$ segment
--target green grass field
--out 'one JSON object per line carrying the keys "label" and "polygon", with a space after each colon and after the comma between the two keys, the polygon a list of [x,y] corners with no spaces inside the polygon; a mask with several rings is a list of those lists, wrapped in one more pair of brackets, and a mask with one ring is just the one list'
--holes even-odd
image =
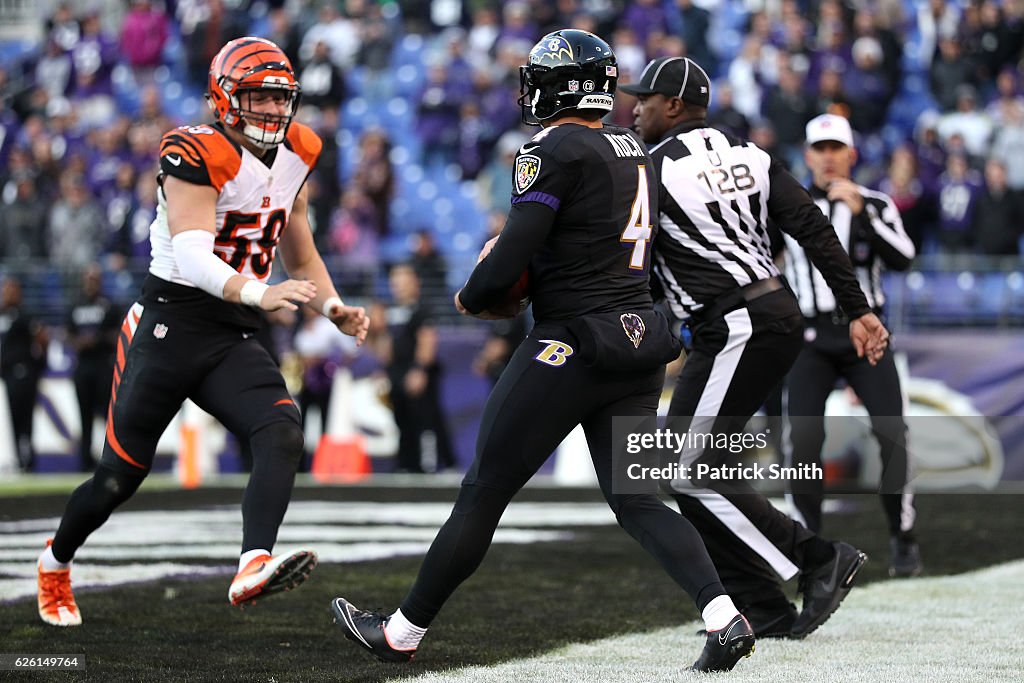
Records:
{"label": "green grass field", "polygon": [[[424,676],[429,681],[526,680],[662,680],[680,677],[699,652],[702,641],[693,634],[697,612],[688,599],[625,533],[614,525],[572,526],[573,540],[534,544],[496,544],[478,572],[456,593],[430,631],[414,663],[399,666],[380,664],[345,640],[331,623],[329,601],[340,594],[364,608],[394,609],[414,579],[419,556],[343,564],[324,562],[298,591],[269,598],[244,611],[228,606],[225,594],[233,567],[222,561],[223,575],[195,580],[176,579],[76,591],[85,623],[79,628],[59,629],[44,625],[37,617],[34,598],[0,604],[0,653],[86,655],[87,671],[8,674],[11,680],[186,681],[373,681]],[[882,515],[875,496],[844,496],[843,513],[826,517],[826,535],[856,543],[872,557],[850,598],[826,625],[804,643],[763,641],[753,657],[740,663],[730,680],[1021,680],[1020,670],[1003,660],[1024,661],[1020,642],[1023,565],[953,581],[891,581],[885,578],[888,550]],[[925,495],[918,497],[919,532],[928,578],[959,574],[1023,558],[1024,497],[1013,495]],[[297,488],[295,501],[452,501],[455,493],[448,488]],[[178,510],[238,504],[238,488],[180,491],[143,488],[123,511]],[[40,493],[0,498],[0,523],[60,516],[66,494]],[[596,490],[532,488],[516,500],[600,503]],[[978,662],[969,634],[987,640],[1006,638],[999,657]],[[986,628],[991,610],[1000,610],[1001,627],[990,637]],[[15,533],[0,534],[0,547],[12,547]],[[964,666],[951,669],[941,652]],[[953,627],[939,630],[947,613]]]}

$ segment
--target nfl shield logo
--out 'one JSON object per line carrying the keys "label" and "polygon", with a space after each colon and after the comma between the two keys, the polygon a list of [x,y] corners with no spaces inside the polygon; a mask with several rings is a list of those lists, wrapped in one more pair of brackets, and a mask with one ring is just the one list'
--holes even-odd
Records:
{"label": "nfl shield logo", "polygon": [[516,167],[514,177],[514,189],[517,194],[522,194],[531,186],[538,176],[541,164],[541,159],[535,155],[529,154],[519,155],[516,161]]}
{"label": "nfl shield logo", "polygon": [[164,339],[168,331],[168,328],[165,324],[159,323],[154,326],[153,335],[158,339]]}
{"label": "nfl shield logo", "polygon": [[578,92],[580,84],[578,80],[569,80],[568,83],[568,88],[569,92]]}

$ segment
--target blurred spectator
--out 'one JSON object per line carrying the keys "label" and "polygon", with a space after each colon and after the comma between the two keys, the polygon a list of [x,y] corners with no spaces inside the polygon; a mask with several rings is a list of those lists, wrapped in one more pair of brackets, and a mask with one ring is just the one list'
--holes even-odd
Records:
{"label": "blurred spectator", "polygon": [[750,125],[747,118],[733,105],[733,89],[726,81],[719,81],[712,93],[712,100],[714,108],[710,111],[707,118],[710,124],[718,128],[722,128],[741,138],[748,138]]}
{"label": "blurred spectator", "polygon": [[247,18],[235,10],[226,6],[224,0],[196,0],[178,9],[181,20],[181,38],[187,57],[188,74],[193,83],[205,85],[212,60],[220,49],[227,41],[245,35],[247,31]]}
{"label": "blurred spectator", "polygon": [[419,278],[421,290],[429,301],[441,301],[447,304],[448,297],[447,278],[448,270],[445,257],[438,251],[432,230],[425,228],[420,228],[414,233],[412,252],[410,259],[410,263]]}
{"label": "blurred spectator", "polygon": [[843,76],[839,71],[831,68],[826,68],[821,73],[818,80],[818,89],[814,111],[818,114],[830,113],[850,118],[852,111],[849,99],[844,91]]}
{"label": "blurred spectator", "polygon": [[986,114],[977,108],[977,93],[973,87],[965,84],[956,88],[956,110],[941,116],[937,124],[937,128],[940,138],[948,148],[950,139],[958,134],[962,137],[967,150],[971,155],[982,157],[987,155],[993,130],[992,122]]}
{"label": "blurred spectator", "polygon": [[890,23],[877,11],[868,6],[860,6],[854,17],[854,30],[855,40],[866,37],[876,40],[882,51],[880,67],[886,78],[887,87],[889,92],[897,92],[902,71],[901,61],[903,52],[900,40],[892,29]]}
{"label": "blurred spectator", "polygon": [[946,162],[946,154],[940,142],[937,127],[939,119],[938,113],[932,110],[927,110],[920,115],[915,125],[914,134],[915,150],[918,174],[927,191],[937,195],[938,191],[939,178],[945,170]]}
{"label": "blurred spectator", "polygon": [[299,51],[300,61],[304,62],[312,59],[316,43],[323,42],[329,46],[329,53],[335,65],[344,70],[348,69],[354,64],[361,45],[361,41],[356,22],[341,15],[335,3],[327,2],[321,5],[318,20],[305,34]]}
{"label": "blurred spectator", "polygon": [[70,308],[66,321],[69,344],[76,354],[76,362],[73,377],[80,418],[79,469],[84,472],[92,471],[96,464],[92,449],[93,424],[96,417],[105,415],[111,391],[116,345],[121,323],[121,312],[111,301],[102,295],[102,270],[98,264],[90,264],[81,275],[81,290],[77,302]]}
{"label": "blurred spectator", "polygon": [[150,257],[150,227],[155,219],[157,210],[157,194],[158,186],[156,178],[157,172],[156,168],[149,168],[138,174],[135,184],[132,206],[121,228],[118,238],[118,247],[112,250],[129,260],[134,260],[141,263]]}
{"label": "blurred spectator", "polygon": [[339,198],[337,207],[332,215],[330,225],[330,250],[340,256],[339,284],[344,291],[359,295],[371,293],[373,279],[376,275],[379,258],[379,240],[376,210],[372,202],[357,185],[346,189]]}
{"label": "blurred spectator", "polygon": [[366,12],[359,25],[362,40],[357,57],[357,63],[367,69],[363,83],[363,96],[372,101],[383,102],[394,94],[393,79],[389,73],[395,38],[392,25],[383,17],[381,4],[372,3],[366,7]]}
{"label": "blurred spectator", "polygon": [[322,254],[331,251],[330,242],[331,215],[338,204],[338,198],[341,194],[341,185],[339,177],[340,152],[337,140],[339,128],[339,110],[334,107],[324,107],[313,121],[307,122],[319,135],[323,144],[317,166],[311,173],[307,181],[314,239]]}
{"label": "blurred spectator", "polygon": [[971,53],[976,66],[975,75],[978,83],[990,83],[1002,69],[1003,65],[1012,60],[1014,48],[1020,52],[1020,43],[1012,43],[1012,32],[1009,24],[1003,20],[1001,7],[993,0],[985,0],[981,2],[968,4],[965,10],[965,16],[977,16],[976,21],[966,28],[965,42],[971,46]]}
{"label": "blurred spectator", "polygon": [[992,148],[992,156],[1003,163],[1007,173],[1009,187],[1016,191],[1024,191],[1024,103],[1014,103],[1013,105],[1005,107],[1003,111],[1003,120],[994,140]]}
{"label": "blurred spectator", "polygon": [[514,0],[502,4],[502,13],[503,21],[498,41],[519,40],[534,44],[540,34],[538,26],[532,21],[529,7],[527,3],[520,0]]}
{"label": "blurred spectator", "polygon": [[966,157],[962,154],[950,154],[947,160],[946,172],[940,177],[939,198],[938,243],[946,253],[957,254],[966,252],[972,241],[971,229],[974,221],[978,198],[982,190],[982,180],[980,175],[969,167]]}
{"label": "blurred spectator", "polygon": [[624,26],[618,28],[612,36],[611,45],[615,53],[618,65],[619,75],[619,82],[628,83],[637,82],[648,60],[642,45],[637,40],[636,36],[630,28]]}
{"label": "blurred spectator", "polygon": [[814,116],[814,104],[810,97],[804,93],[800,76],[787,67],[780,70],[778,86],[770,91],[763,101],[763,114],[772,124],[775,131],[780,152],[784,160],[791,169],[800,168],[802,163],[802,148],[806,123]]}
{"label": "blurred spectator", "polygon": [[514,159],[519,148],[528,142],[529,136],[520,130],[509,130],[501,136],[496,145],[495,153],[490,161],[478,178],[479,197],[481,198],[481,207],[483,211],[498,210],[506,213],[510,204],[512,188],[511,180],[513,173]]}
{"label": "blurred spectator", "polygon": [[423,158],[425,166],[434,163],[446,164],[452,161],[458,136],[458,124],[459,102],[455,94],[455,88],[449,81],[449,74],[444,65],[436,64],[428,68],[426,81],[418,99],[416,129],[423,145]]}
{"label": "blurred spectator", "polygon": [[843,78],[843,90],[850,100],[851,104],[850,119],[854,129],[868,131],[877,130],[883,123],[893,92],[890,87],[888,77],[883,68],[883,52],[880,44],[874,37],[861,37],[856,40],[852,47],[853,64]]}
{"label": "blurred spectator", "polygon": [[299,80],[302,85],[302,100],[303,104],[319,108],[328,107],[339,108],[346,96],[346,84],[340,69],[332,63],[329,45],[322,40],[315,43],[312,56],[302,67],[299,76]]}
{"label": "blurred spectator", "polygon": [[761,149],[768,153],[771,158],[784,163],[786,161],[783,157],[780,149],[778,143],[774,128],[770,122],[766,120],[758,118],[751,125],[749,136],[750,140]]}
{"label": "blurred spectator", "polygon": [[971,229],[977,253],[994,256],[1017,256],[1019,252],[1019,241],[1024,232],[1024,206],[1020,193],[1010,190],[1007,184],[1006,168],[998,161],[991,158],[985,166],[985,186],[978,198]]}
{"label": "blurred spectator", "polygon": [[301,31],[293,22],[288,10],[282,7],[272,7],[268,13],[268,19],[269,27],[264,37],[278,45],[288,58],[295,69],[300,63],[299,52],[302,39]]}
{"label": "blurred spectator", "polygon": [[72,2],[59,2],[52,16],[45,21],[45,32],[48,39],[58,45],[62,51],[68,52],[74,49],[81,37],[82,29],[72,10]]}
{"label": "blurred spectator", "polygon": [[378,235],[383,236],[390,233],[390,203],[393,197],[395,188],[395,175],[390,157],[391,143],[385,132],[380,129],[370,129],[365,132],[360,141],[360,157],[352,181],[366,196],[372,202],[374,213],[374,226]]}
{"label": "blurred spectator", "polygon": [[974,84],[974,67],[968,58],[963,54],[961,46],[956,38],[946,38],[940,41],[940,48],[939,57],[932,64],[930,72],[930,90],[943,111],[948,111],[956,108],[961,86]]}
{"label": "blurred spectator", "polygon": [[440,401],[440,388],[443,370],[438,358],[438,336],[429,307],[422,301],[419,280],[414,269],[408,263],[393,266],[390,275],[390,284],[394,305],[387,311],[392,347],[391,361],[388,371],[391,388],[391,401],[400,434],[398,470],[404,472],[418,472],[452,467],[455,463],[445,418]]}
{"label": "blurred spectator", "polygon": [[1000,72],[996,80],[997,97],[986,106],[986,113],[997,129],[1013,118],[1013,109],[1024,107],[1024,99],[1018,87],[1019,80],[1013,69],[1007,68]]}
{"label": "blurred spectator", "polygon": [[899,212],[905,229],[909,237],[913,240],[916,250],[920,252],[926,234],[934,234],[937,212],[934,198],[917,173],[917,162],[913,149],[907,146],[901,146],[894,150],[889,166],[887,176],[883,178],[878,189],[890,196]]}
{"label": "blurred spectator", "polygon": [[23,471],[30,472],[34,469],[35,453],[32,442],[33,432],[33,418],[38,392],[38,382],[46,367],[46,352],[48,337],[46,330],[34,316],[23,308],[21,282],[13,276],[4,280],[0,294],[0,378],[4,382],[9,406],[18,462]]}
{"label": "blurred spectator", "polygon": [[676,0],[677,8],[680,22],[679,35],[686,45],[687,55],[701,65],[707,65],[708,72],[713,78],[717,71],[715,67],[716,62],[708,45],[707,38],[710,32],[710,15],[707,10],[694,4],[693,0]]}
{"label": "blurred spectator", "polygon": [[919,57],[922,67],[927,68],[932,65],[936,52],[936,47],[943,40],[956,40],[960,25],[960,10],[957,3],[944,0],[929,0],[918,3],[917,20],[917,26],[921,37]]}
{"label": "blurred spectator", "polygon": [[92,11],[82,19],[82,36],[73,49],[72,54],[75,78],[75,83],[72,95],[75,101],[79,121],[86,127],[94,127],[109,122],[115,114],[115,103],[113,97],[112,73],[118,59],[118,45],[115,37],[107,35],[102,29],[99,12]]}
{"label": "blurred spectator", "polygon": [[731,63],[728,70],[728,79],[733,91],[734,107],[749,119],[759,117],[761,113],[762,89],[760,83],[760,59],[762,43],[758,37],[748,36],[744,41],[740,53]]}
{"label": "blurred spectator", "polygon": [[57,42],[52,40],[46,43],[43,54],[36,64],[34,74],[35,83],[51,98],[64,97],[70,90],[72,80],[73,66],[71,55],[63,50]]}
{"label": "blurred spectator", "polygon": [[46,226],[48,205],[38,194],[34,178],[27,171],[23,171],[13,177],[11,182],[16,190],[13,201],[3,206],[3,218],[0,223],[0,258],[7,261],[20,262],[45,258],[47,254]]}
{"label": "blurred spectator", "polygon": [[149,0],[132,0],[132,7],[125,16],[121,36],[121,52],[127,63],[133,70],[137,82],[147,82],[151,80],[153,70],[162,63],[162,52],[169,36],[169,24],[167,16]]}
{"label": "blurred spectator", "polygon": [[628,3],[620,19],[621,24],[631,29],[639,42],[646,43],[652,34],[660,33],[664,34],[667,29],[667,21],[665,12],[659,0],[635,0],[634,2]]}
{"label": "blurred spectator", "polygon": [[489,66],[500,32],[500,27],[497,13],[494,7],[486,6],[481,6],[474,9],[472,25],[469,30],[466,41],[468,48],[468,52],[476,67],[480,68]]}
{"label": "blurred spectator", "polygon": [[104,188],[100,196],[105,209],[108,231],[102,251],[106,255],[117,254],[121,257],[116,265],[118,269],[122,268],[129,252],[127,246],[122,242],[124,235],[128,234],[127,225],[137,204],[135,197],[137,176],[134,167],[130,163],[121,162],[117,169],[112,183]]}
{"label": "blurred spectator", "polygon": [[107,231],[104,213],[89,193],[83,178],[77,175],[68,174],[61,178],[60,186],[61,194],[50,213],[48,237],[50,245],[50,257],[54,265],[66,274],[76,274],[98,259]]}
{"label": "blurred spectator", "polygon": [[[355,340],[341,333],[331,321],[312,308],[305,305],[302,309],[302,321],[294,336],[293,347],[300,361],[302,370],[302,385],[297,398],[301,411],[302,427],[306,430],[311,407],[318,410],[320,422],[320,434],[327,433],[333,377],[344,359],[356,352]],[[305,456],[309,462],[316,441],[306,441]],[[302,467],[304,472],[309,467]]]}
{"label": "blurred spectator", "polygon": [[457,162],[461,171],[461,177],[468,180],[475,179],[484,166],[488,150],[492,147],[496,136],[491,121],[482,115],[478,102],[469,99],[461,105],[458,129],[458,137],[456,155]]}

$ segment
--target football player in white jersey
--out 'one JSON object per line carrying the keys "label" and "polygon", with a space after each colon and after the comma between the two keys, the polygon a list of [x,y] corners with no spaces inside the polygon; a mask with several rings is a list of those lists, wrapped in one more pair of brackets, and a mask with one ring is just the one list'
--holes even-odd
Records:
{"label": "football player in white jersey", "polygon": [[[102,459],[92,478],[74,490],[56,534],[38,560],[38,611],[45,622],[63,627],[81,624],[81,616],[70,587],[70,564],[76,551],[119,505],[132,496],[152,467],[157,441],[188,397],[251,445],[255,464],[242,502],[243,538],[238,572],[229,589],[229,602],[236,606],[303,583],[317,563],[316,553],[305,548],[273,556],[272,550],[290,498],[294,477],[304,447],[299,415],[277,366],[253,336],[260,324],[260,312],[311,306],[362,344],[370,322],[363,308],[343,304],[314,245],[308,219],[305,180],[316,164],[323,143],[308,127],[292,122],[301,90],[287,56],[269,40],[247,37],[227,42],[211,63],[207,98],[217,120],[213,125],[184,126],[166,133],[161,144],[157,217],[151,227],[152,260],[139,300],[131,308],[121,328]],[[290,278],[276,285],[267,285],[278,248]]]}

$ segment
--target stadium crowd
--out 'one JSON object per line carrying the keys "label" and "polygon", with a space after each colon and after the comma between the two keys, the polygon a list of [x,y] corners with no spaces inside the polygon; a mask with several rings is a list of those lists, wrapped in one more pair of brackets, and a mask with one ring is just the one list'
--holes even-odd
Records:
{"label": "stadium crowd", "polygon": [[[610,36],[625,78],[634,78],[648,58],[687,54],[706,66],[716,82],[713,121],[748,136],[801,172],[802,128],[811,117],[827,111],[849,115],[864,154],[857,179],[896,197],[906,222],[924,251],[1017,255],[1024,173],[1024,103],[1020,73],[1024,42],[1024,2],[809,2],[744,3],[641,0],[627,3],[566,0],[559,2],[265,2],[205,0],[134,1],[129,3],[61,3],[47,19],[39,42],[6,58],[0,71],[0,160],[4,217],[0,253],[5,263],[45,258],[63,274],[77,273],[96,259],[115,271],[148,256],[148,227],[155,210],[155,158],[160,135],[172,126],[209,118],[200,100],[212,51],[227,38],[252,32],[275,40],[293,60],[303,86],[303,117],[332,142],[320,164],[312,200],[320,249],[365,269],[380,257],[377,240],[431,226],[429,213],[396,225],[391,205],[398,192],[394,162],[418,164],[430,173],[454,164],[459,179],[477,179],[480,211],[504,208],[510,153],[527,132],[519,124],[517,68],[535,37],[560,26],[576,26]],[[371,126],[344,149],[337,148],[352,99],[361,99],[367,109],[396,106],[395,97],[405,99],[413,114],[412,137],[395,156],[395,131]],[[409,74],[396,72],[404,40],[413,35],[420,63]],[[619,124],[632,124],[632,98],[621,96],[611,117]]]}
{"label": "stadium crowd", "polygon": [[[203,100],[210,58],[228,39],[251,33],[274,40],[292,60],[303,89],[300,119],[318,132],[326,144],[309,186],[314,238],[342,291],[367,299],[388,298],[388,266],[411,261],[435,312],[450,316],[450,293],[460,286],[482,244],[508,206],[512,159],[533,132],[520,121],[518,68],[537,37],[559,27],[579,27],[610,37],[623,82],[636,81],[649,58],[688,55],[706,67],[714,82],[710,121],[754,141],[802,175],[804,125],[818,113],[839,113],[851,119],[861,156],[854,178],[893,197],[919,252],[941,264],[982,254],[1011,269],[1019,268],[1024,215],[1024,0],[849,0],[634,0],[512,0],[408,0],[393,2],[362,0],[98,0],[52,4],[34,39],[0,40],[0,269],[24,283],[24,307],[55,328],[66,318],[70,292],[92,263],[102,264],[105,293],[120,305],[128,303],[148,265],[150,225],[156,212],[158,146],[163,133],[176,126],[213,120]],[[609,118],[619,125],[632,125],[634,98],[621,94]]]}

